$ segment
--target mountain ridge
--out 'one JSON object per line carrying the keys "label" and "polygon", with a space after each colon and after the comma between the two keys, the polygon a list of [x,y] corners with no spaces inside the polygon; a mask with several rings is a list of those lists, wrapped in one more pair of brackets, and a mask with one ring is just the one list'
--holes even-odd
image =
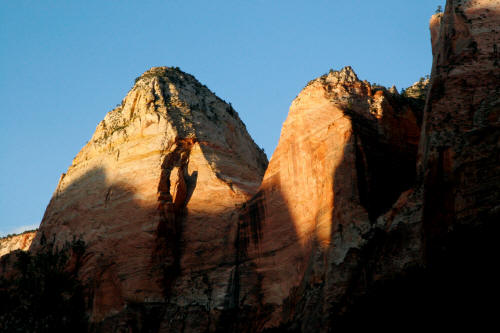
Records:
{"label": "mountain ridge", "polygon": [[478,327],[495,319],[486,299],[496,288],[495,258],[500,196],[499,160],[500,121],[498,100],[500,83],[495,37],[500,15],[500,3],[496,0],[448,0],[445,13],[432,16],[430,26],[434,60],[430,79],[418,81],[402,93],[361,80],[349,66],[311,80],[293,100],[276,149],[270,161],[251,138],[232,106],[221,100],[190,75],[169,67],[153,67],[138,78],[120,106],[108,113],[57,186],[30,251],[47,250],[46,238],[55,248],[80,237],[87,245],[77,265],[68,265],[82,283],[91,332],[257,332],[270,331],[309,332],[350,331],[364,328],[394,330],[408,327]]}

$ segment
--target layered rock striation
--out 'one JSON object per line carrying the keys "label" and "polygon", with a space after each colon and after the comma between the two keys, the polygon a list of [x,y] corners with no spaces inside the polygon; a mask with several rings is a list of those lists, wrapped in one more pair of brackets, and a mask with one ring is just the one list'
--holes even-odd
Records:
{"label": "layered rock striation", "polygon": [[[344,331],[368,328],[398,329],[410,321],[414,327],[464,328],[485,329],[495,316],[488,304],[489,295],[498,292],[497,280],[499,276],[494,267],[498,250],[495,240],[498,230],[500,194],[499,163],[500,137],[498,108],[500,80],[497,52],[497,34],[500,6],[499,1],[448,1],[445,13],[434,16],[431,21],[434,62],[427,95],[417,158],[417,173],[411,188],[401,194],[390,210],[378,201],[375,222],[348,237],[354,240],[339,261],[335,259],[334,249],[329,252],[317,250],[307,259],[307,269],[296,292],[290,293],[290,301],[283,306],[280,328],[301,331]],[[346,229],[344,224],[332,237],[345,238]],[[359,184],[364,182],[358,168],[355,179]],[[334,203],[343,195],[334,191]],[[357,212],[352,206],[340,212]],[[355,195],[351,195],[350,205],[358,201]],[[349,216],[350,223],[361,220]],[[385,184],[394,184],[395,178]],[[393,315],[386,321],[388,312]],[[296,202],[287,205],[296,207]]]}
{"label": "layered rock striation", "polygon": [[[175,68],[155,67],[141,75],[120,106],[108,113],[86,146],[78,153],[68,171],[62,176],[46,211],[36,238],[32,246],[32,252],[50,243],[57,247],[76,238],[85,241],[87,248],[77,275],[87,288],[90,318],[95,330],[108,332],[124,329],[144,329],[144,323],[159,330],[161,322],[173,330],[189,321],[209,325],[212,311],[222,308],[234,258],[232,253],[237,217],[234,213],[235,206],[244,202],[257,190],[267,164],[266,156],[250,137],[235,110],[199,83],[194,77]],[[177,312],[183,315],[181,325],[174,319]]]}
{"label": "layered rock striation", "polygon": [[17,250],[27,251],[29,248],[36,234],[36,231],[25,232],[20,234],[7,236],[0,239],[0,257],[1,257]]}
{"label": "layered rock striation", "polygon": [[[328,315],[332,310],[332,302],[345,293],[355,271],[348,265],[355,265],[357,260],[348,258],[365,244],[364,235],[371,230],[378,216],[390,208],[401,192],[409,189],[415,181],[415,168],[422,110],[413,108],[413,99],[401,96],[393,91],[359,80],[352,68],[347,67],[339,71],[333,71],[309,83],[293,102],[287,119],[284,124],[278,146],[271,160],[258,193],[241,210],[239,230],[239,264],[238,269],[239,299],[242,309],[257,308],[254,331],[292,321],[297,323],[296,330],[317,331],[329,328]],[[267,310],[267,316],[263,316],[262,309]],[[249,315],[243,310],[242,316]]]}
{"label": "layered rock striation", "polygon": [[[488,295],[495,290],[498,276],[493,267],[498,249],[493,238],[498,234],[500,187],[498,91],[500,84],[496,41],[500,6],[499,1],[448,1],[445,13],[434,16],[431,21],[434,62],[430,81],[422,80],[406,90],[402,97],[413,99],[403,102],[385,91],[373,92],[347,68],[312,81],[293,102],[278,145],[258,193],[242,210],[240,218],[240,257],[238,286],[240,323],[251,317],[254,331],[272,327],[288,331],[345,331],[368,328],[396,329],[409,322],[415,327],[482,327],[493,320],[494,314],[487,304]],[[387,312],[394,315],[386,320]]]}
{"label": "layered rock striation", "polygon": [[59,246],[80,238],[88,245],[77,265],[70,265],[84,285],[92,332],[198,332],[213,331],[236,332],[287,331],[301,332],[354,331],[363,328],[399,329],[410,323],[413,328],[479,326],[495,316],[484,302],[495,289],[499,274],[494,272],[500,205],[500,107],[499,100],[500,74],[497,48],[500,5],[498,0],[449,0],[444,13],[433,16],[430,23],[434,60],[430,81],[422,80],[399,95],[395,88],[387,89],[360,80],[350,67],[328,73],[310,82],[293,101],[276,150],[267,166],[266,157],[251,139],[234,109],[189,75],[175,68],[155,67],[140,76],[122,104],[106,116],[59,183],[31,248],[32,252],[48,246]]}
{"label": "layered rock striation", "polygon": [[426,107],[425,120],[420,147],[419,173],[422,177],[424,188],[425,219],[429,238],[437,237],[455,226],[483,224],[489,221],[498,223],[500,211],[500,115],[500,57],[498,53],[500,14],[500,0],[460,1],[448,1],[445,13],[437,25],[435,18],[431,22],[431,30],[440,32],[433,34],[438,36],[433,49],[434,59],[431,83]]}

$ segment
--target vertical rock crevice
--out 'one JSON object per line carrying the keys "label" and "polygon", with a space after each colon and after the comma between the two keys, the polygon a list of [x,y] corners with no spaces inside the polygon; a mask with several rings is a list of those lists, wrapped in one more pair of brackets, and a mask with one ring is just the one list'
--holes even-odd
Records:
{"label": "vertical rock crevice", "polygon": [[164,292],[165,298],[169,296],[173,284],[176,278],[180,273],[180,260],[182,253],[182,225],[185,214],[185,208],[187,204],[188,195],[193,190],[187,187],[195,186],[195,184],[191,184],[188,172],[189,157],[193,146],[197,140],[188,138],[189,139],[176,139],[173,145],[173,149],[166,154],[161,165],[161,172],[158,187],[158,211],[159,221],[156,233],[156,248],[153,259],[162,270],[162,279],[160,282]]}

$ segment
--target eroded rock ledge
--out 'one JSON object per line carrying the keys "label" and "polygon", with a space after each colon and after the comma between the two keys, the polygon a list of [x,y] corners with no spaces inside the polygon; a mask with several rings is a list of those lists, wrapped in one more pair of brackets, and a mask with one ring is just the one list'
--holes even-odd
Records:
{"label": "eroded rock ledge", "polygon": [[1,257],[11,252],[18,250],[27,251],[29,248],[36,234],[36,230],[32,230],[34,231],[29,231],[14,235],[10,235],[2,238],[0,238],[0,257]]}

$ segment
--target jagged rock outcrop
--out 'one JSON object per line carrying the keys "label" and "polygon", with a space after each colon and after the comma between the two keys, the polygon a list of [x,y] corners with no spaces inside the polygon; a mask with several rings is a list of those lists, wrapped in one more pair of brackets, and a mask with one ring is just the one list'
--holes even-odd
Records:
{"label": "jagged rock outcrop", "polygon": [[0,257],[17,250],[27,251],[29,248],[36,234],[36,231],[30,231],[19,234],[15,235],[11,235],[0,239]]}
{"label": "jagged rock outcrop", "polygon": [[426,97],[430,79],[421,78],[420,80],[416,82],[411,86],[404,90],[403,94],[407,97],[421,101],[425,102]]}
{"label": "jagged rock outcrop", "polygon": [[237,225],[235,206],[247,200],[258,188],[267,164],[266,156],[250,137],[235,110],[199,83],[194,77],[175,68],[157,67],[147,71],[139,78],[120,106],[108,113],[98,126],[92,138],[75,158],[67,173],[63,174],[48,206],[31,250],[36,251],[47,244],[59,246],[75,238],[82,240],[88,245],[77,275],[87,288],[90,318],[94,331],[111,332],[125,330],[146,330],[145,326],[164,331],[177,331],[189,323],[199,328],[211,325],[217,311],[223,308],[234,259],[234,241]]}

